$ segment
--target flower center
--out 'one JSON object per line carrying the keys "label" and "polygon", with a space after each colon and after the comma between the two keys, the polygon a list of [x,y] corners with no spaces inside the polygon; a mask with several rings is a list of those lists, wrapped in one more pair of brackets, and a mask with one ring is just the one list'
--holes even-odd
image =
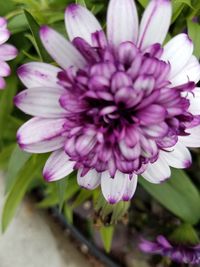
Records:
{"label": "flower center", "polygon": [[173,88],[168,80],[170,69],[170,65],[159,58],[162,54],[162,49],[159,44],[155,44],[144,51],[140,51],[133,43],[129,42],[121,43],[115,51],[108,45],[100,31],[93,35],[94,43],[93,47],[80,38],[75,38],[73,42],[76,47],[84,57],[87,62],[86,66],[80,70],[73,67],[59,73],[59,83],[66,88],[66,91],[60,99],[61,106],[68,111],[67,120],[65,127],[68,139],[65,146],[65,150],[72,160],[77,161],[77,168],[84,168],[87,172],[87,169],[94,168],[98,171],[110,170],[112,177],[117,169],[125,173],[141,172],[148,162],[153,162],[157,159],[160,149],[167,149],[175,145],[178,139],[178,135],[185,135],[186,123],[191,123],[194,118],[188,111],[190,102],[184,97],[183,92],[194,90],[194,83],[190,82],[181,86]]}

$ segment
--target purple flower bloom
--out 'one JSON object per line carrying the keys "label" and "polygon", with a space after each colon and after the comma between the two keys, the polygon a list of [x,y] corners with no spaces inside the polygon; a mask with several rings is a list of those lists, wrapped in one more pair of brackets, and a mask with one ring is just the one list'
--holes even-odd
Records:
{"label": "purple flower bloom", "polygon": [[147,240],[143,239],[140,244],[140,249],[144,252],[153,254],[157,254],[168,257],[172,260],[179,263],[190,264],[199,264],[200,262],[200,244],[195,246],[178,245],[169,243],[169,241],[163,236],[158,236],[155,242],[151,242]]}
{"label": "purple flower bloom", "polygon": [[7,22],[5,18],[1,17],[0,18],[0,91],[2,88],[3,90],[6,85],[5,79],[3,78],[8,76],[11,74],[11,70],[9,66],[6,62],[15,58],[17,54],[17,49],[13,46],[9,44],[5,44],[5,43],[9,38],[10,37],[10,33],[8,29],[7,28]]}
{"label": "purple flower bloom", "polygon": [[200,108],[199,104],[200,90],[194,86],[200,78],[200,66],[198,61],[193,55],[193,44],[186,34],[179,34],[162,47],[163,42],[169,29],[172,9],[170,0],[152,0],[146,8],[139,27],[135,2],[132,0],[110,0],[107,19],[107,38],[99,23],[90,11],[80,5],[72,4],[67,7],[65,14],[65,21],[67,30],[71,43],[51,28],[45,26],[41,27],[40,35],[43,45],[60,67],[56,67],[48,64],[34,62],[22,65],[17,72],[21,80],[28,89],[18,94],[15,98],[15,103],[22,111],[35,117],[23,125],[17,133],[18,142],[21,148],[29,152],[38,153],[53,152],[45,165],[43,174],[47,181],[54,181],[63,178],[74,170],[78,170],[78,184],[84,188],[93,189],[100,185],[104,196],[109,203],[115,203],[121,200],[127,201],[131,199],[135,191],[137,183],[137,175],[141,173],[144,178],[153,183],[159,183],[170,177],[170,166],[178,168],[187,168],[191,163],[191,156],[189,150],[185,147],[200,147]]}

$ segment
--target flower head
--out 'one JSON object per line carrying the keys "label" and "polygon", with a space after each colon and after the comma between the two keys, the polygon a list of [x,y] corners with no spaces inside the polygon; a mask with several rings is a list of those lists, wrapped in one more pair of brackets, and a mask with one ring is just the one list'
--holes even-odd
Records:
{"label": "flower head", "polygon": [[6,85],[5,79],[3,78],[8,76],[11,74],[11,70],[9,66],[6,62],[15,58],[17,54],[17,49],[13,46],[9,44],[5,44],[8,39],[9,39],[10,35],[10,33],[8,29],[7,28],[7,22],[5,18],[1,17],[0,18],[0,91],[2,88],[3,90]]}
{"label": "flower head", "polygon": [[48,64],[34,62],[26,64],[20,67],[18,73],[21,80],[28,89],[18,94],[15,99],[16,105],[24,112],[35,117],[20,128],[17,134],[18,143],[22,149],[34,153],[43,153],[53,151],[44,168],[44,176],[47,181],[54,181],[64,177],[74,170],[78,170],[78,182],[82,187],[93,189],[101,184],[103,194],[109,203],[115,203],[121,200],[127,201],[131,199],[135,191],[137,183],[137,175],[141,173],[144,178],[153,183],[159,183],[170,177],[170,166],[180,168],[188,167],[191,162],[191,156],[189,150],[185,147],[200,147],[200,140],[198,136],[200,132],[199,120],[200,110],[198,103],[200,95],[200,89],[194,87],[200,76],[200,66],[197,60],[193,55],[193,45],[187,34],[180,34],[173,38],[166,45],[162,46],[170,25],[171,13],[171,2],[167,0],[152,0],[146,8],[139,27],[137,13],[135,4],[133,0],[111,0],[108,7],[107,24],[107,36],[103,31],[99,23],[90,11],[80,5],[72,4],[67,7],[65,14],[65,22],[70,42],[48,26],[43,26],[40,31],[40,37],[45,48],[60,67],[56,67]]}
{"label": "flower head", "polygon": [[193,246],[179,245],[170,243],[163,235],[157,237],[155,242],[151,242],[147,240],[143,239],[141,243],[140,244],[140,249],[144,252],[153,254],[157,254],[168,257],[169,258],[174,261],[179,263],[190,264],[199,264],[200,262],[200,244]]}

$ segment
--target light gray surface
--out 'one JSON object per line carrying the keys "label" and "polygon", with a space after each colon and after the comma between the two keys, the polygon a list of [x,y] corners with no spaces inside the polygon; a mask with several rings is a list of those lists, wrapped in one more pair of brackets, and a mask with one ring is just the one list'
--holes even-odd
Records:
{"label": "light gray surface", "polygon": [[[87,258],[82,255],[67,236],[63,235],[63,231],[54,223],[51,220],[45,213],[36,209],[31,201],[27,200],[20,206],[16,216],[4,235],[0,234],[0,267],[91,267],[95,265],[91,265]],[[3,180],[0,176],[0,211],[2,214],[3,198]]]}

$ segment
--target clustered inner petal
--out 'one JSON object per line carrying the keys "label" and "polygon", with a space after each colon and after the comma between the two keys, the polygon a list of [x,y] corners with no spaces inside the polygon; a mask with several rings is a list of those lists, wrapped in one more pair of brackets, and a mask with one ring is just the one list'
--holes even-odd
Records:
{"label": "clustered inner petal", "polygon": [[196,87],[193,81],[173,88],[169,80],[170,64],[161,60],[163,49],[160,44],[155,44],[142,51],[129,41],[121,43],[116,49],[109,46],[103,32],[99,31],[92,34],[93,45],[88,44],[85,40],[79,37],[74,39],[73,43],[86,60],[87,64],[79,70],[73,66],[58,73],[59,82],[66,90],[59,100],[61,106],[67,111],[64,136],[66,135],[65,151],[76,164],[74,168],[82,168],[84,173],[93,168],[100,172],[108,170],[113,178],[117,170],[129,174],[143,172],[148,163],[156,162],[160,150],[167,151],[177,143],[179,136],[188,135],[185,131],[188,126],[200,120],[187,111],[191,103],[185,98]]}

